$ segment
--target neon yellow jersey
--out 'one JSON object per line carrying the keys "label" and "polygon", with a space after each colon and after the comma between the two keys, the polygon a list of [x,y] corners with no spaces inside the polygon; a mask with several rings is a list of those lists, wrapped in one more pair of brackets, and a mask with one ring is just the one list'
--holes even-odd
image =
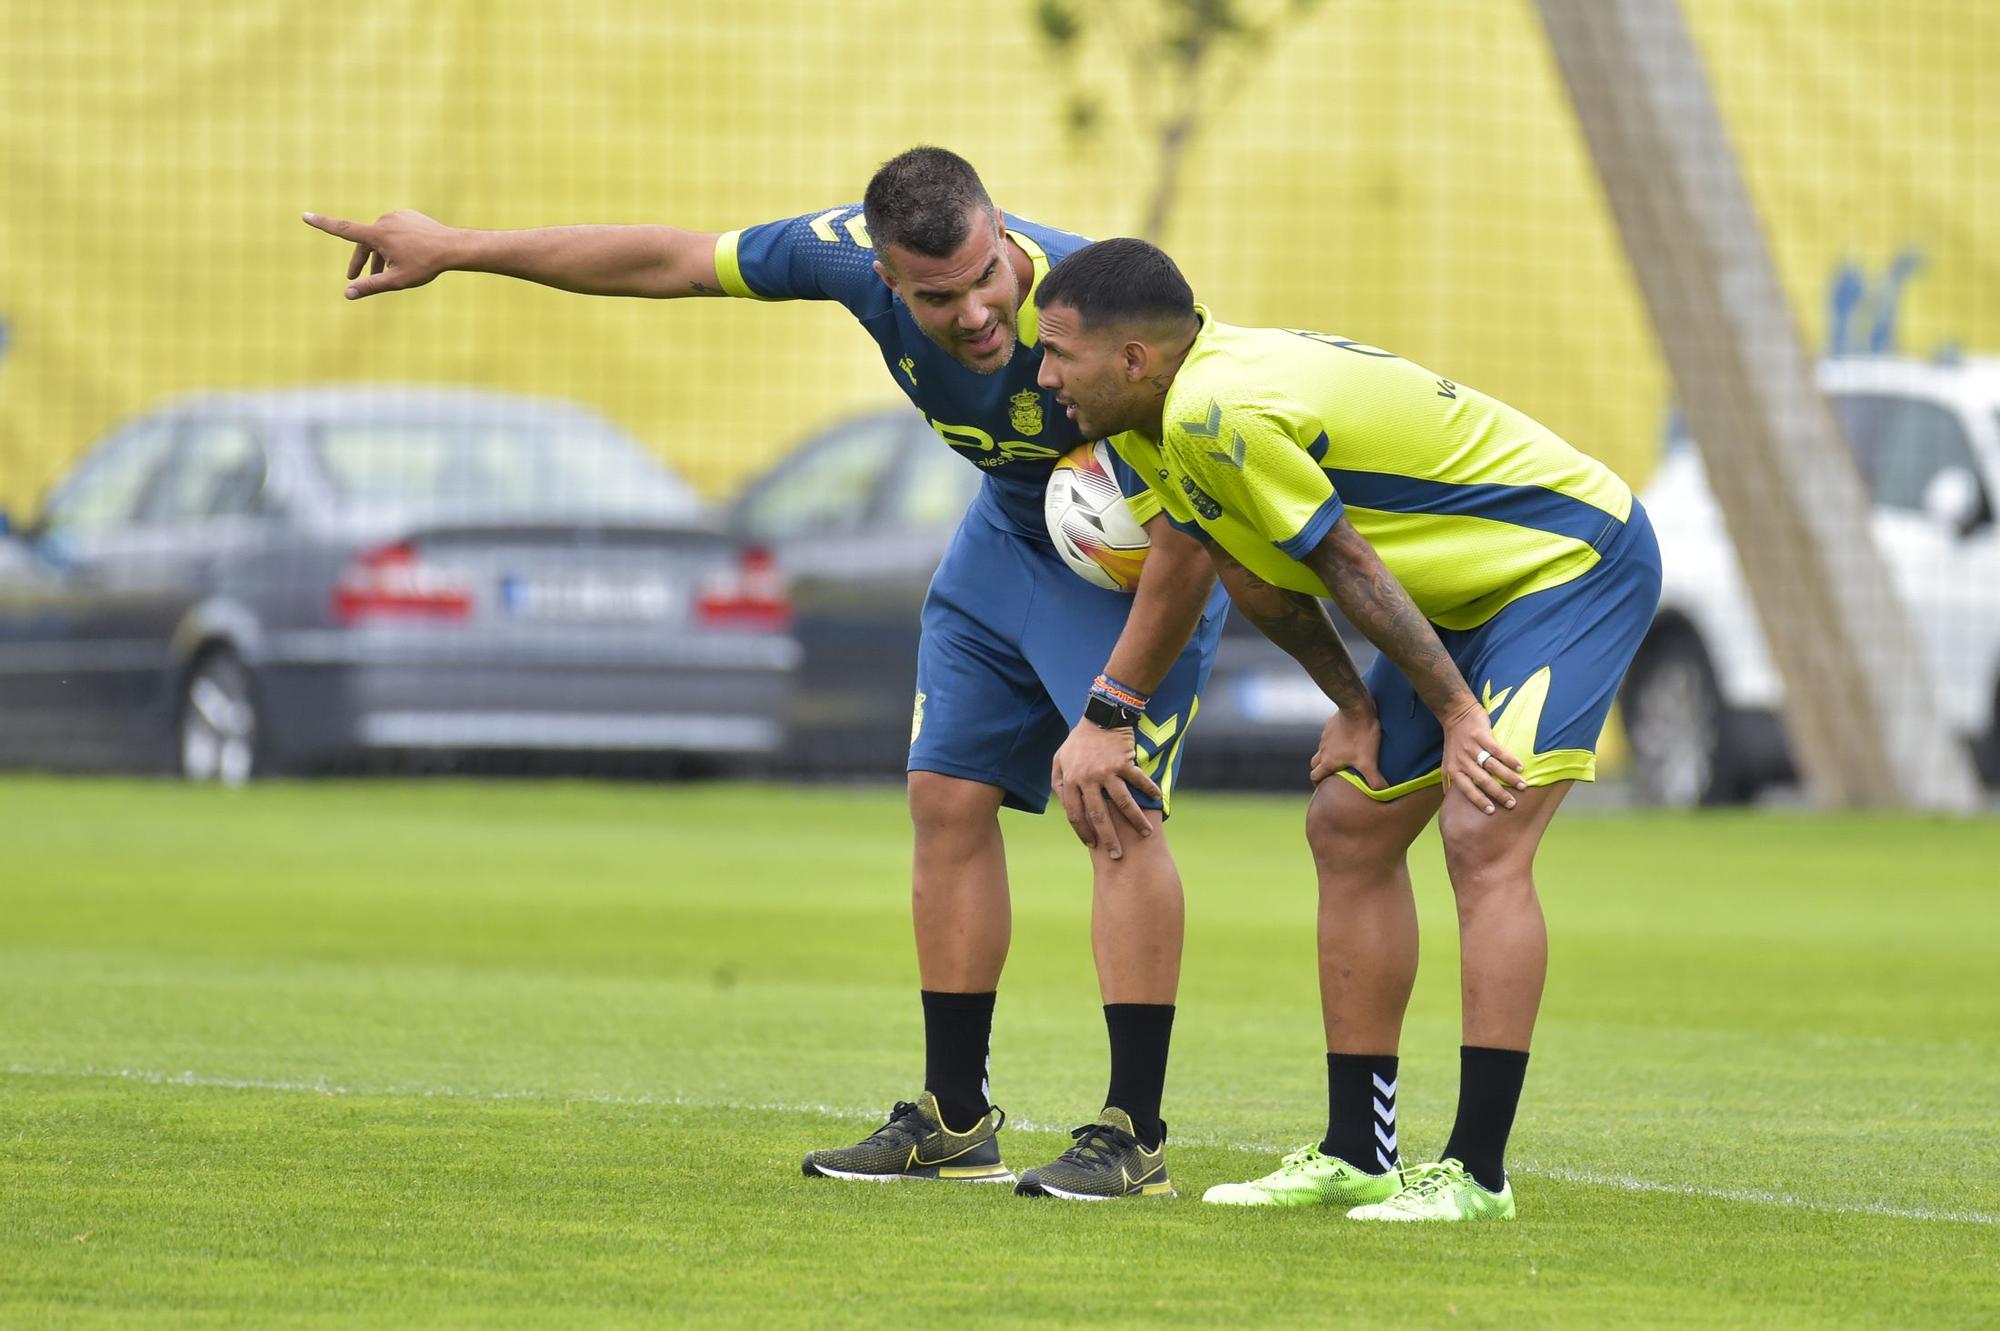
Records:
{"label": "neon yellow jersey", "polygon": [[1155,490],[1171,519],[1195,525],[1268,583],[1323,596],[1327,589],[1298,559],[1316,547],[1344,512],[1430,620],[1448,629],[1474,628],[1520,597],[1573,580],[1591,569],[1632,512],[1632,491],[1614,473],[1521,412],[1378,348],[1318,332],[1237,327],[1217,322],[1197,306],[1204,324],[1166,397],[1162,442],[1133,432],[1115,437],[1112,444]]}

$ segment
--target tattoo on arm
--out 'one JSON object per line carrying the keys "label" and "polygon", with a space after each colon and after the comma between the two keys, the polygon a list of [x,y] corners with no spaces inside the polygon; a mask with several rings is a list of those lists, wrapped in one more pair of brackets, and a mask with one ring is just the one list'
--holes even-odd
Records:
{"label": "tattoo on arm", "polygon": [[1472,697],[1469,688],[1425,617],[1369,544],[1343,515],[1325,539],[1302,561],[1323,580],[1346,617],[1408,676],[1421,699],[1440,719]]}
{"label": "tattoo on arm", "polygon": [[723,296],[727,293],[719,287],[711,286],[699,280],[692,280],[689,285],[690,293],[697,295],[704,295]]}
{"label": "tattoo on arm", "polygon": [[1297,660],[1328,697],[1345,710],[1372,705],[1372,700],[1346,646],[1316,597],[1275,586],[1263,580],[1216,544],[1209,545],[1210,553],[1235,605],[1271,641]]}

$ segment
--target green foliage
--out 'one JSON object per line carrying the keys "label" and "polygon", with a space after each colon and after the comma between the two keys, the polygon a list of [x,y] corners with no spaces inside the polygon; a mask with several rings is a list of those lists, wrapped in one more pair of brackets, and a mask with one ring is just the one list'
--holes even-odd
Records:
{"label": "green foliage", "polygon": [[1131,118],[1144,140],[1152,144],[1154,179],[1140,214],[1139,234],[1158,239],[1166,230],[1176,198],[1183,160],[1202,128],[1285,27],[1310,15],[1320,0],[1269,0],[1257,5],[1238,0],[1035,0],[1030,24],[1050,50],[1069,87],[1062,118],[1073,149],[1087,154],[1107,144],[1115,132],[1100,91],[1110,70],[1123,69],[1127,82]]}

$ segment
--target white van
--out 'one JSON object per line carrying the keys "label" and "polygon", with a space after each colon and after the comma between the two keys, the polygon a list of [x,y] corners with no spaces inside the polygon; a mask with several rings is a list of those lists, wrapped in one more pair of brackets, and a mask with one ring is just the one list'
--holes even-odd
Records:
{"label": "white van", "polygon": [[[1889,357],[1852,357],[1822,362],[1818,380],[1848,436],[1873,506],[1872,535],[1907,603],[1943,714],[1970,745],[1985,780],[2000,783],[2000,527],[1995,522],[1995,496],[2000,493],[2000,359],[1929,363]],[[1658,532],[1664,567],[1663,595],[1655,622],[1628,675],[1620,696],[1640,792],[1651,801],[1681,806],[1749,799],[1764,785],[1793,775],[1780,711],[1784,690],[1742,580],[1741,564],[1707,483],[1702,456],[1678,430],[1652,483],[1641,497]]]}

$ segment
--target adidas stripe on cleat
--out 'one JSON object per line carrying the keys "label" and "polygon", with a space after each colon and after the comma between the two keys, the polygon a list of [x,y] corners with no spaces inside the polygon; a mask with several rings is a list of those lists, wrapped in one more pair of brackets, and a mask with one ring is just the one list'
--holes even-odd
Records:
{"label": "adidas stripe on cleat", "polygon": [[1435,1163],[1417,1166],[1403,1172],[1403,1186],[1386,1200],[1349,1210],[1347,1218],[1363,1221],[1409,1222],[1453,1222],[1515,1219],[1516,1209],[1510,1183],[1505,1182],[1497,1193],[1482,1187],[1457,1159],[1448,1159]]}
{"label": "adidas stripe on cleat", "polygon": [[1244,1206],[1336,1206],[1345,1209],[1386,1200],[1401,1187],[1401,1174],[1392,1164],[1384,1173],[1364,1172],[1338,1157],[1325,1154],[1314,1144],[1284,1156],[1278,1169],[1261,1178],[1246,1182],[1216,1184],[1202,1196],[1207,1203]]}

